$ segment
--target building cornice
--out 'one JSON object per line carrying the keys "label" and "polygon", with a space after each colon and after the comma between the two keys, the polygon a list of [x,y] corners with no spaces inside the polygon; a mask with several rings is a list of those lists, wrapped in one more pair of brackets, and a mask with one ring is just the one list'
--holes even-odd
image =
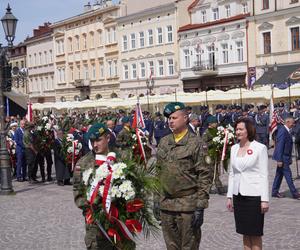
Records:
{"label": "building cornice", "polygon": [[53,34],[53,32],[48,32],[50,33],[47,33],[37,37],[33,37],[29,38],[24,41],[24,44],[27,46],[33,43],[38,42],[45,40],[50,39],[52,40]]}
{"label": "building cornice", "polygon": [[269,13],[265,13],[257,15],[247,17],[247,20],[250,21],[256,21],[265,20],[271,18],[289,14],[299,15],[300,11],[300,6],[298,7],[292,7],[287,9],[279,10],[275,12],[275,11]]}
{"label": "building cornice", "polygon": [[117,10],[121,7],[118,5],[114,5],[101,9],[91,10],[87,12],[59,21],[52,24],[52,25],[49,26],[54,29],[71,23],[95,16],[100,14],[104,14],[111,11],[116,10]]}
{"label": "building cornice", "polygon": [[240,15],[235,16],[228,18],[226,18],[215,21],[199,24],[190,24],[183,26],[179,28],[178,32],[182,32],[196,29],[200,29],[214,26],[218,25],[232,22],[245,19],[250,15],[248,14],[242,14]]}
{"label": "building cornice", "polygon": [[116,19],[119,24],[122,23],[129,22],[138,19],[153,15],[155,15],[164,12],[171,11],[175,11],[176,7],[176,4],[174,3],[170,3],[168,4],[162,5],[152,8],[146,9],[143,11],[142,11],[125,16],[121,17],[120,17]]}

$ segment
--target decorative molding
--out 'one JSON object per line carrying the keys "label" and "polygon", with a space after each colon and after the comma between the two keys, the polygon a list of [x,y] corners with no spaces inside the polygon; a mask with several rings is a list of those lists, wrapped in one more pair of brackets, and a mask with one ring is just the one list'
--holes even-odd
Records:
{"label": "decorative molding", "polygon": [[202,39],[198,38],[197,38],[193,40],[191,45],[194,46],[202,43]]}
{"label": "decorative molding", "polygon": [[261,24],[258,28],[260,31],[267,30],[268,30],[272,29],[274,25],[268,22],[265,22]]}
{"label": "decorative molding", "polygon": [[236,31],[238,32],[234,32],[231,37],[232,39],[243,38],[245,35],[246,34],[242,31]]}
{"label": "decorative molding", "polygon": [[217,37],[217,41],[229,40],[230,39],[230,35],[226,33],[224,33],[222,34]]}
{"label": "decorative molding", "polygon": [[187,47],[191,45],[191,42],[187,40],[184,41],[183,40],[180,44],[180,47]]}
{"label": "decorative molding", "polygon": [[167,52],[163,55],[168,56],[170,56],[174,55],[174,52]]}
{"label": "decorative molding", "polygon": [[212,43],[216,41],[216,37],[210,36],[211,37],[207,37],[203,39],[203,43]]}
{"label": "decorative molding", "polygon": [[289,25],[300,24],[300,18],[294,16],[290,18],[286,21],[286,25]]}

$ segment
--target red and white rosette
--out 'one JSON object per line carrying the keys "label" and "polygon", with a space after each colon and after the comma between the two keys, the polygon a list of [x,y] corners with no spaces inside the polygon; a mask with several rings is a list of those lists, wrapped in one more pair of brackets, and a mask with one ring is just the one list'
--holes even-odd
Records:
{"label": "red and white rosette", "polygon": [[248,149],[247,152],[248,155],[252,155],[253,154],[253,150],[252,149]]}

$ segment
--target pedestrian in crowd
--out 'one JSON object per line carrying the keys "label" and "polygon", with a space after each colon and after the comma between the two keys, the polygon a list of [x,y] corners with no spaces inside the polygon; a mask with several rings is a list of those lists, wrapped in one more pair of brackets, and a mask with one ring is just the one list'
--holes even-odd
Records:
{"label": "pedestrian in crowd", "polygon": [[[210,191],[210,193],[216,193],[216,192],[221,195],[224,193],[224,188],[222,183],[220,179],[220,159],[211,159],[211,162],[208,164],[211,168],[213,172],[213,178],[212,187]],[[217,135],[217,120],[215,116],[211,116],[207,118],[208,128],[204,133],[202,137],[203,141],[207,144],[208,148],[209,151],[213,145],[213,140]],[[213,185],[215,188],[215,190],[213,190]]]}
{"label": "pedestrian in crowd", "polygon": [[64,157],[62,150],[62,146],[63,134],[64,136],[62,129],[58,129],[57,132],[57,138],[55,139],[54,146],[54,155],[55,167],[56,175],[57,185],[61,186],[66,185],[71,185],[70,178],[70,174],[68,166],[67,168],[66,160]]}
{"label": "pedestrian in crowd", "polygon": [[17,168],[16,166],[17,181],[20,182],[28,180],[26,178],[27,171],[26,166],[25,147],[23,142],[23,138],[25,130],[25,125],[26,121],[25,120],[21,120],[20,123],[20,127],[16,130],[15,134],[16,150],[16,160]]}
{"label": "pedestrian in crowd", "polygon": [[258,112],[255,116],[256,131],[257,137],[257,141],[267,146],[268,146],[269,138],[269,115],[266,111],[267,107],[266,105],[260,105],[258,108]]}
{"label": "pedestrian in crowd", "polygon": [[183,103],[177,102],[167,104],[164,110],[164,114],[168,119],[170,129],[172,133],[162,138],[158,146],[157,157],[157,165],[160,170],[159,175],[162,185],[162,192],[160,202],[161,222],[164,239],[168,250],[181,249],[198,250],[201,238],[201,227],[203,223],[204,209],[208,207],[209,191],[211,186],[212,176],[212,171],[205,161],[205,156],[207,156],[207,146],[198,136],[188,131],[188,114]]}
{"label": "pedestrian in crowd", "polygon": [[114,130],[115,128],[115,122],[112,120],[108,120],[106,123],[108,129],[110,134],[109,147],[111,151],[115,151],[114,150],[116,147],[116,134]]}
{"label": "pedestrian in crowd", "polygon": [[264,221],[264,215],[269,209],[268,171],[268,154],[266,146],[254,140],[256,136],[255,128],[252,122],[249,118],[240,118],[237,122],[235,128],[236,135],[239,142],[231,147],[227,198],[227,207],[229,211],[234,212],[236,232],[243,235],[243,241],[244,249],[262,249],[262,241]]}
{"label": "pedestrian in crowd", "polygon": [[132,135],[131,134],[130,117],[128,116],[124,116],[122,119],[123,128],[122,129],[119,133],[116,138],[116,145],[121,149],[125,149],[132,145],[130,145]]}
{"label": "pedestrian in crowd", "polygon": [[189,122],[188,127],[189,131],[197,135],[198,136],[200,135],[199,128],[200,124],[199,117],[197,114],[193,113],[192,112],[189,116]]}
{"label": "pedestrian in crowd", "polygon": [[[85,170],[90,169],[95,170],[95,155],[98,154],[106,156],[109,152],[109,148],[108,144],[110,139],[109,131],[105,125],[101,123],[97,123],[89,129],[88,136],[91,142],[93,150],[80,159],[77,163],[75,167],[73,181],[74,179],[73,187],[73,191],[74,199],[76,206],[82,210],[84,216],[86,217],[88,210],[91,209],[96,210],[102,208],[102,203],[94,203],[92,208],[86,197],[86,193],[87,191],[82,178],[82,174]],[[100,249],[111,250],[115,249],[113,245],[107,240],[101,232],[98,226],[95,222],[91,223],[87,223],[87,219],[85,219],[85,227],[86,231],[85,240],[86,248],[89,250],[98,250]]]}
{"label": "pedestrian in crowd", "polygon": [[28,177],[30,184],[34,184],[38,183],[36,175],[37,170],[36,167],[36,159],[38,152],[36,148],[36,140],[34,132],[34,124],[30,122],[26,122],[25,129],[23,139],[23,145],[24,143],[26,161],[28,168]]}
{"label": "pedestrian in crowd", "polygon": [[12,121],[9,127],[9,130],[7,134],[7,140],[6,140],[8,152],[9,152],[11,165],[13,172],[13,177],[16,177],[16,151],[15,153],[16,148],[15,133],[17,129],[18,125],[18,123],[13,121],[13,123]]}
{"label": "pedestrian in crowd", "polygon": [[285,177],[287,183],[293,198],[300,200],[300,195],[297,190],[293,182],[292,177],[290,166],[292,163],[292,159],[293,141],[291,131],[295,124],[295,121],[293,117],[288,117],[285,119],[284,126],[279,127],[276,139],[276,143],[273,155],[273,158],[277,163],[276,175],[275,176],[272,188],[272,197],[282,198],[285,196],[279,192],[283,176]]}
{"label": "pedestrian in crowd", "polygon": [[156,143],[157,146],[162,138],[164,137],[166,130],[165,132],[167,125],[166,127],[166,123],[163,118],[161,113],[160,112],[156,112],[155,114],[154,123],[154,136]]}

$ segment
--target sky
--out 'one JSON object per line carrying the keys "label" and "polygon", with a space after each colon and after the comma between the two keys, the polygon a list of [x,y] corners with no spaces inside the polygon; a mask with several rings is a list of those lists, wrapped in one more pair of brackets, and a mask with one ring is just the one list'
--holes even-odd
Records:
{"label": "sky", "polygon": [[[6,11],[7,4],[9,3],[13,14],[18,20],[15,40],[14,41],[14,45],[16,45],[24,40],[28,35],[32,36],[34,29],[46,22],[56,22],[73,16],[82,13],[84,5],[89,1],[92,5],[96,0],[0,0],[0,19],[5,15]],[[1,23],[0,28],[0,42],[3,46],[7,45],[4,32]]]}

